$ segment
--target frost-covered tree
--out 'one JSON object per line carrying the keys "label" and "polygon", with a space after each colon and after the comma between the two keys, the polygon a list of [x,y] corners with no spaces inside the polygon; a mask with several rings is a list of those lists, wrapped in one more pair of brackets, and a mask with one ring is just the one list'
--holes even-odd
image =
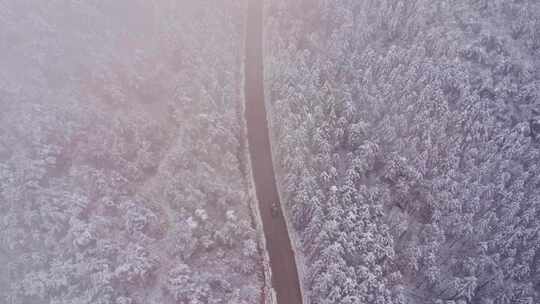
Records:
{"label": "frost-covered tree", "polygon": [[47,1],[1,1],[0,6],[0,126],[0,303],[96,304],[175,303],[259,303],[262,290],[262,270],[259,244],[250,213],[241,111],[243,98],[241,92],[245,1],[216,3],[205,1]]}
{"label": "frost-covered tree", "polygon": [[[539,155],[536,118],[539,112],[540,64],[536,42],[540,5],[535,1],[322,1],[267,1],[265,27],[266,92],[271,111],[273,136],[281,189],[286,199],[286,212],[302,245],[301,250],[309,276],[304,286],[312,303],[502,303],[521,303],[538,302],[538,219],[538,160]],[[352,283],[356,294],[346,297],[344,292]],[[328,270],[330,257],[341,270]],[[363,277],[376,286],[367,286]]]}

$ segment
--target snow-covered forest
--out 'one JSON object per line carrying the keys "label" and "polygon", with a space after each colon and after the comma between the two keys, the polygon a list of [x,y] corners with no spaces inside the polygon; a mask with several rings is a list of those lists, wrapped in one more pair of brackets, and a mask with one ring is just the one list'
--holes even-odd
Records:
{"label": "snow-covered forest", "polygon": [[278,179],[291,225],[298,240],[306,274],[302,283],[311,304],[396,303],[540,304],[540,2],[533,0],[410,0],[308,0],[300,1],[274,0],[265,2],[265,80],[267,103],[271,108],[273,140]]}
{"label": "snow-covered forest", "polygon": [[69,304],[260,303],[263,283],[260,243],[250,209],[251,192],[248,180],[242,109],[244,1],[164,1],[122,0],[109,1],[1,0],[0,5],[0,304]]}
{"label": "snow-covered forest", "polygon": [[[269,302],[270,268],[288,255],[296,257],[305,304],[540,304],[540,0],[155,0],[76,1],[72,0],[0,0],[0,304],[300,304]],[[273,253],[261,225],[261,202],[256,200],[245,117],[245,58],[260,58],[259,45],[246,44],[248,20],[246,1],[263,1],[264,91],[281,204],[273,199],[264,208],[275,238],[297,247]],[[282,220],[286,216],[290,235],[275,233]]]}

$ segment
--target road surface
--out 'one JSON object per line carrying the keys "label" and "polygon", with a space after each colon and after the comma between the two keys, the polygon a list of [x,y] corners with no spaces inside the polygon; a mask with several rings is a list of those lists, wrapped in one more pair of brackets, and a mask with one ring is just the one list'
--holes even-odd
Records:
{"label": "road surface", "polygon": [[258,200],[272,273],[272,284],[277,296],[277,304],[302,304],[302,299],[295,259],[285,221],[281,212],[272,215],[271,207],[272,203],[280,204],[279,198],[274,174],[264,98],[263,77],[262,34],[262,0],[249,0],[246,35],[245,88],[246,103],[245,112],[249,149],[257,198]]}

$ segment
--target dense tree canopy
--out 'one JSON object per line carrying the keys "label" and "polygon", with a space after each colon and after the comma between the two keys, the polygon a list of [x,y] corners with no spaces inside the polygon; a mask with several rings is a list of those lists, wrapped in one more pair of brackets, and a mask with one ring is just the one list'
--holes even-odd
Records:
{"label": "dense tree canopy", "polygon": [[258,240],[250,214],[241,111],[243,35],[244,2],[178,1],[0,1],[0,8],[0,155],[0,303],[98,304],[175,303],[259,303],[262,291],[262,267]]}
{"label": "dense tree canopy", "polygon": [[311,303],[534,303],[540,301],[540,238],[539,205],[540,191],[538,115],[540,111],[540,7],[537,1],[295,1],[266,1],[266,87],[272,114],[272,126],[283,194],[287,199],[287,210],[301,244],[308,275],[303,282]]}

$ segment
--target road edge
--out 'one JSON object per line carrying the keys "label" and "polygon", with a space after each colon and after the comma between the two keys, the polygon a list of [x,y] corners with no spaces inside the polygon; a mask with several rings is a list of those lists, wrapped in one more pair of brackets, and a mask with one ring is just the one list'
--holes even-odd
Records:
{"label": "road edge", "polygon": [[261,299],[263,304],[276,304],[276,299],[275,292],[272,285],[272,273],[268,251],[266,247],[266,238],[264,234],[262,219],[260,213],[258,200],[256,194],[252,168],[251,160],[247,138],[247,122],[244,115],[246,99],[245,92],[245,55],[247,30],[248,8],[248,2],[254,0],[244,0],[244,28],[242,46],[242,54],[240,62],[241,66],[241,70],[240,107],[239,120],[241,132],[240,140],[242,141],[241,146],[242,159],[245,163],[244,170],[244,176],[247,188],[246,191],[248,196],[247,198],[252,220],[256,230],[259,255],[261,255],[263,272],[263,290]]}
{"label": "road edge", "polygon": [[[273,110],[267,88],[268,84],[265,80],[269,69],[264,68],[263,72],[264,98],[269,127],[268,130],[270,139],[271,155],[274,172],[274,176],[276,181],[276,186],[280,202],[280,206],[285,222],[287,232],[292,243],[292,248],[296,263],[297,272],[299,279],[299,285],[302,297],[303,304],[310,304],[309,297],[308,298],[309,292],[306,291],[304,282],[306,269],[305,264],[305,257],[301,249],[300,243],[289,219],[290,215],[287,209],[283,206],[288,200],[287,196],[282,193],[282,182],[280,166],[277,163],[275,135],[273,131],[274,119]],[[261,0],[263,4],[262,48],[263,67],[270,66],[266,64],[266,54],[267,46],[265,37],[266,35],[266,27],[265,21],[267,18],[265,6],[266,0]]]}

